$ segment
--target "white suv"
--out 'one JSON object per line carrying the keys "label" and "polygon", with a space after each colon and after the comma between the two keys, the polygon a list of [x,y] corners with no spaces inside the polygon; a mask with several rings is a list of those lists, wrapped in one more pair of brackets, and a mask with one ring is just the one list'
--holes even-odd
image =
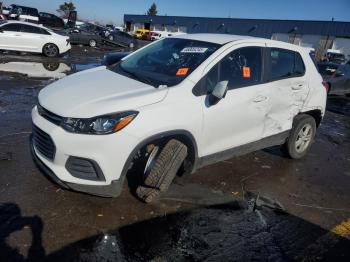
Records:
{"label": "white suv", "polygon": [[293,45],[276,41],[242,36],[203,34],[188,34],[164,39],[153,43],[125,57],[118,63],[108,67],[103,66],[71,75],[44,88],[39,95],[39,105],[34,107],[32,114],[33,127],[32,150],[34,158],[43,171],[63,187],[102,196],[116,196],[120,193],[126,174],[137,167],[140,179],[135,193],[148,203],[161,192],[166,190],[178,172],[194,172],[197,168],[235,156],[275,145],[282,145],[283,151],[290,157],[296,159],[303,157],[309,149],[325,112],[326,102],[326,90],[307,49]]}

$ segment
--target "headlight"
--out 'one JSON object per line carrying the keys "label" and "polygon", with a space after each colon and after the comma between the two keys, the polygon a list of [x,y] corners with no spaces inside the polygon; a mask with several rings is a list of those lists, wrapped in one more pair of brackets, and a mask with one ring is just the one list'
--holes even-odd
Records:
{"label": "headlight", "polygon": [[62,122],[61,126],[66,130],[73,133],[89,134],[93,134],[100,135],[109,134],[117,132],[122,129],[130,123],[137,116],[138,112],[136,111],[126,111],[128,112],[123,112],[112,115],[106,115],[87,119],[77,118],[65,118]]}

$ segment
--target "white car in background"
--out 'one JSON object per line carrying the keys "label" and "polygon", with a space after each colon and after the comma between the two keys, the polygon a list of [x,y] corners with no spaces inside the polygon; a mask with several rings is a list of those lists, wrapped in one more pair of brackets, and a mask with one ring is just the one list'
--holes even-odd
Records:
{"label": "white car in background", "polygon": [[173,36],[182,35],[187,33],[177,32],[160,31],[152,31],[151,41],[159,40],[165,38]]}
{"label": "white car in background", "polygon": [[33,133],[31,147],[34,159],[46,174],[63,187],[102,196],[119,196],[129,168],[135,167],[138,172],[140,184],[136,190],[137,195],[146,202],[150,202],[158,193],[166,191],[178,171],[190,173],[201,167],[239,155],[280,144],[286,155],[293,159],[300,159],[308,152],[313,142],[318,127],[325,113],[327,96],[326,87],[311,58],[308,50],[291,44],[260,38],[219,34],[189,34],[159,40],[124,57],[120,62],[108,67],[102,66],[71,75],[51,84],[40,91],[38,98],[39,104],[32,109]]}
{"label": "white car in background", "polygon": [[15,21],[0,21],[0,50],[5,50],[26,52],[41,53],[48,57],[55,57],[66,52],[71,49],[70,41],[68,36],[63,36],[56,33],[49,29],[42,26],[33,24],[31,23]]}

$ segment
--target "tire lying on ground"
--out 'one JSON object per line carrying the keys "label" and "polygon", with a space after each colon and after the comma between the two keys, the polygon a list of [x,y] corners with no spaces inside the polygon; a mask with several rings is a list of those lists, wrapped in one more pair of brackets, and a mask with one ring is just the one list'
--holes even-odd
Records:
{"label": "tire lying on ground", "polygon": [[316,124],[315,119],[311,116],[306,114],[302,114],[295,117],[292,129],[288,138],[286,142],[282,147],[282,151],[289,157],[293,159],[299,159],[303,157],[308,151],[313,143],[316,132]]}
{"label": "tire lying on ground", "polygon": [[137,196],[142,200],[147,203],[151,202],[158,196],[160,192],[165,192],[169,187],[171,183],[175,177],[183,162],[187,156],[187,148],[184,144],[177,140],[173,139],[166,144],[157,157],[154,164],[150,170],[146,175],[144,182],[144,185],[139,186],[136,191]]}

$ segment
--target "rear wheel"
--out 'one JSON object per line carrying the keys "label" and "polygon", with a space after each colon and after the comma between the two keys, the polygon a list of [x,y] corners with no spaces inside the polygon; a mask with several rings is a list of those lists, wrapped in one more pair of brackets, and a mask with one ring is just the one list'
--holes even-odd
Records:
{"label": "rear wheel", "polygon": [[43,48],[43,54],[48,57],[57,57],[59,55],[59,51],[58,47],[54,44],[50,43],[46,44],[45,44]]}
{"label": "rear wheel", "polygon": [[139,186],[136,191],[137,196],[145,202],[147,203],[151,202],[158,196],[160,192],[165,192],[169,187],[183,163],[188,154],[186,145],[175,139],[171,139],[171,140],[167,142],[165,146],[160,150],[158,146],[154,147],[151,152],[145,168],[143,185]]}
{"label": "rear wheel", "polygon": [[97,44],[96,40],[92,39],[90,40],[89,41],[89,46],[92,47],[96,47],[97,45]]}
{"label": "rear wheel", "polygon": [[287,154],[290,158],[295,159],[299,159],[305,156],[307,152],[308,152],[310,148],[312,143],[313,143],[316,132],[316,123],[314,118],[308,115],[300,115],[295,118],[292,130],[288,139],[282,147],[283,152]]}

